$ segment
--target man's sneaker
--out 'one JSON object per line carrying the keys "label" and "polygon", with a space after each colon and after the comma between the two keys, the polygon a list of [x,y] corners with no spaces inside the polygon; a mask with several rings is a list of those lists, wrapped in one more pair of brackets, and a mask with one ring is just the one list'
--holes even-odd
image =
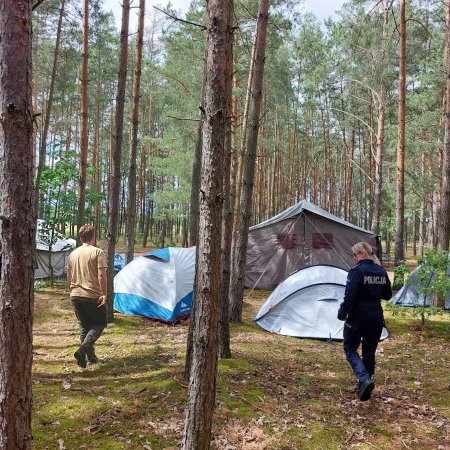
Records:
{"label": "man's sneaker", "polygon": [[86,358],[86,353],[84,349],[85,348],[80,347],[74,354],[74,356],[77,361],[78,366],[82,367],[80,368],[85,368],[87,367]]}
{"label": "man's sneaker", "polygon": [[90,364],[94,364],[98,362],[98,359],[96,355],[93,347],[86,349],[86,355],[88,360]]}
{"label": "man's sneaker", "polygon": [[375,387],[375,386],[374,382],[370,379],[366,379],[368,380],[363,381],[358,388],[358,398],[362,401],[366,401],[370,399],[372,392]]}

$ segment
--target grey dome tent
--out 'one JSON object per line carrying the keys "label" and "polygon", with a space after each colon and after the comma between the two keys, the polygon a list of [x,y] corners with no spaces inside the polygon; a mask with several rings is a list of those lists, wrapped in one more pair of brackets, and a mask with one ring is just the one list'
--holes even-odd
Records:
{"label": "grey dome tent", "polygon": [[308,201],[303,200],[274,217],[252,227],[249,230],[245,272],[245,285],[249,288],[272,290],[291,273],[303,267],[318,264],[327,264],[339,267],[347,270],[354,265],[351,248],[356,242],[367,241],[375,250],[376,254],[381,255],[381,246],[379,236],[371,232],[350,223],[322,209]]}
{"label": "grey dome tent", "polygon": [[[417,272],[421,266],[418,266],[410,275],[408,281],[397,293],[390,301],[391,304],[399,306],[412,307],[431,306],[434,302],[435,294],[430,295],[425,298],[424,294],[418,290],[417,283],[418,285],[418,276]],[[445,308],[450,310],[450,291],[449,291],[445,300]],[[447,273],[450,277],[450,266]],[[431,273],[429,278],[433,278],[433,273]]]}
{"label": "grey dome tent", "polygon": [[[344,297],[347,275],[347,271],[337,267],[328,265],[316,265],[303,268],[292,274],[285,280],[272,292],[255,317],[255,322],[262,328],[268,331],[284,335],[302,338],[308,338],[342,340],[344,322],[337,319],[338,308]],[[385,339],[389,334],[384,327],[381,339]]]}

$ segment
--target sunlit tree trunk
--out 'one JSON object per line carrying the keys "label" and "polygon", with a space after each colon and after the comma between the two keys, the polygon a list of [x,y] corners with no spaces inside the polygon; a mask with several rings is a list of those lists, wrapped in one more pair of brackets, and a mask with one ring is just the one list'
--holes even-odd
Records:
{"label": "sunlit tree trunk", "polygon": [[[226,117],[225,143],[223,165],[223,206],[222,229],[221,258],[220,310],[219,317],[219,354],[220,358],[231,358],[230,341],[229,318],[229,291],[231,267],[231,246],[232,236],[233,214],[231,206],[230,185],[232,142],[231,126],[232,108],[233,61],[233,39],[231,35],[228,41],[228,47],[225,51],[227,56],[226,81],[226,104],[227,108]],[[230,15],[229,19],[230,27],[233,22],[230,7],[229,11]]]}
{"label": "sunlit tree trunk", "polygon": [[[79,189],[79,194],[77,227],[78,231],[84,223],[85,219],[86,180],[87,159],[88,151],[88,75],[88,57],[89,45],[88,41],[89,35],[89,0],[83,0],[83,42],[82,46],[81,95],[81,113],[80,136],[80,166]],[[82,244],[77,237],[77,245]]]}
{"label": "sunlit tree trunk", "polygon": [[35,207],[33,193],[33,150],[32,71],[32,37],[31,0],[2,0],[0,7],[0,214],[0,247],[2,251],[2,268],[0,288],[0,449],[5,450],[31,450],[32,380],[31,376],[32,356],[33,292],[35,236]]}
{"label": "sunlit tree trunk", "polygon": [[[40,139],[39,152],[39,160],[36,173],[35,188],[35,210],[37,215],[39,212],[39,199],[40,185],[42,176],[42,172],[45,166],[47,143],[47,138],[49,127],[53,101],[55,82],[56,84],[56,75],[58,60],[61,35],[62,23],[64,14],[65,0],[61,1],[60,13],[57,28],[51,78],[44,121],[43,127]],[[36,98],[36,104],[37,102],[37,96]]]}
{"label": "sunlit tree trunk", "polygon": [[136,61],[133,82],[132,100],[131,121],[131,134],[129,154],[128,194],[127,212],[126,219],[126,252],[125,256],[127,264],[133,260],[134,256],[134,250],[136,226],[136,164],[138,137],[139,115],[139,108],[140,90],[142,67],[142,56],[144,29],[145,7],[145,0],[140,0],[139,5],[139,10],[138,31],[136,45]]}
{"label": "sunlit tree trunk", "polygon": [[233,230],[233,240],[232,247],[233,261],[235,258],[235,251],[236,253],[235,245],[237,234],[239,229],[240,211],[240,200],[242,192],[242,182],[245,158],[246,158],[246,143],[248,124],[248,118],[250,109],[251,91],[255,62],[255,56],[257,41],[257,31],[256,29],[253,43],[248,76],[247,87],[241,126],[241,137],[240,150],[237,156],[237,163],[236,184],[234,192],[234,207]]}
{"label": "sunlit tree trunk", "polygon": [[449,247],[450,223],[450,30],[450,6],[447,2],[446,7],[446,34],[445,51],[447,67],[446,94],[446,98],[444,124],[444,145],[442,166],[441,201],[440,219],[438,223],[438,250],[443,251],[448,251]]}
{"label": "sunlit tree trunk", "polygon": [[231,22],[232,0],[209,0],[208,5],[208,32],[205,85],[204,90],[205,107],[202,140],[201,186],[198,248],[197,259],[194,325],[191,374],[189,382],[189,394],[183,446],[183,450],[206,450],[210,448],[211,430],[215,399],[218,347],[218,320],[220,304],[222,204],[224,147],[226,138],[227,114],[227,55],[232,37]]}
{"label": "sunlit tree trunk", "polygon": [[395,243],[394,265],[396,266],[405,258],[404,251],[404,185],[405,163],[405,124],[406,102],[406,0],[400,0],[400,58],[399,81],[398,123],[397,158],[397,182],[396,205]]}
{"label": "sunlit tree trunk", "polygon": [[106,252],[107,258],[107,279],[108,287],[107,300],[108,322],[114,321],[113,308],[113,288],[114,266],[114,255],[117,237],[119,213],[120,189],[121,180],[120,175],[120,170],[122,154],[123,126],[125,98],[128,52],[128,39],[130,0],[123,0],[122,8],[122,18],[120,46],[119,72],[117,89],[115,122],[114,145],[111,161],[112,166],[109,199],[109,212],[106,238],[107,242]]}
{"label": "sunlit tree trunk", "polygon": [[382,88],[379,95],[377,111],[377,126],[376,147],[374,187],[374,199],[372,220],[371,229],[374,234],[379,234],[380,230],[381,195],[382,187],[382,164],[384,141],[384,120],[385,116],[384,103],[384,89]]}
{"label": "sunlit tree trunk", "polygon": [[269,0],[260,0],[257,27],[257,36],[255,69],[252,87],[252,108],[250,128],[247,141],[247,149],[244,167],[243,180],[243,187],[241,196],[240,209],[239,232],[237,233],[230,289],[230,321],[239,323],[242,319],[242,311],[245,281],[244,271],[245,271],[246,254],[248,238],[248,231],[251,214],[251,203],[254,179],[254,172],[259,130],[261,104],[262,100],[263,83],[268,16],[269,4]]}

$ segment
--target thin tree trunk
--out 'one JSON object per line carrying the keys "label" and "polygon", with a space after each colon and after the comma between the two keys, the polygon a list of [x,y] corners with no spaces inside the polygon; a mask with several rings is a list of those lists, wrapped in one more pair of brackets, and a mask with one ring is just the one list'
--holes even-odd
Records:
{"label": "thin tree trunk", "polygon": [[348,159],[348,167],[346,189],[346,195],[345,216],[345,220],[351,221],[351,207],[353,176],[354,159],[355,149],[355,131],[356,130],[352,129],[350,152]]}
{"label": "thin tree trunk", "polygon": [[33,294],[35,235],[35,204],[33,194],[33,159],[32,62],[32,35],[31,2],[27,0],[3,0],[0,7],[0,219],[0,247],[2,251],[2,267],[0,292],[0,449],[5,450],[31,450],[32,380],[31,376],[32,356]]}
{"label": "thin tree trunk", "polygon": [[404,180],[405,168],[405,123],[406,101],[406,0],[400,0],[400,58],[399,81],[398,126],[397,159],[397,181],[396,204],[395,246],[394,266],[398,266],[399,262],[404,260]]}
{"label": "thin tree trunk", "polygon": [[65,0],[61,0],[61,6],[57,29],[53,62],[51,79],[45,114],[44,125],[40,139],[39,154],[39,161],[36,173],[35,188],[35,192],[34,196],[35,200],[35,209],[37,215],[39,210],[40,185],[43,171],[45,164],[46,156],[47,138],[49,127],[53,101],[55,82],[56,84],[56,75],[62,26],[62,23],[64,14]]}
{"label": "thin tree trunk", "polygon": [[131,115],[131,139],[129,153],[128,196],[126,232],[125,238],[126,240],[126,250],[125,254],[126,264],[132,261],[134,257],[134,252],[136,225],[136,168],[137,146],[137,138],[139,122],[139,105],[142,64],[143,39],[144,31],[145,5],[145,0],[140,0],[139,5],[139,10],[138,31],[136,45],[136,62],[133,81],[133,90],[132,97],[133,101]]}
{"label": "thin tree trunk", "polygon": [[251,124],[247,141],[247,151],[245,162],[243,181],[243,188],[241,196],[239,230],[236,239],[235,251],[230,290],[230,320],[233,322],[240,322],[242,318],[242,311],[245,281],[245,267],[249,222],[251,214],[251,203],[254,179],[255,157],[256,159],[262,97],[266,42],[269,4],[269,0],[260,0],[257,27],[257,37],[255,70],[252,87],[253,107],[251,117]]}
{"label": "thin tree trunk", "polygon": [[446,32],[445,53],[447,66],[446,99],[444,123],[444,146],[442,166],[441,201],[441,205],[438,233],[438,251],[449,251],[450,221],[450,29],[450,6],[447,2],[446,7]]}
{"label": "thin tree trunk", "polygon": [[[89,45],[88,41],[89,35],[89,0],[84,0],[83,5],[83,36],[82,59],[82,90],[81,95],[82,99],[81,106],[82,104],[80,131],[80,167],[79,190],[78,216],[77,223],[77,229],[79,230],[84,223],[85,219],[86,180],[87,159],[88,151],[88,62],[89,54],[88,56]],[[79,238],[77,238],[77,245],[81,245]]]}
{"label": "thin tree trunk", "polygon": [[130,0],[123,0],[122,9],[122,20],[120,46],[119,73],[116,100],[115,128],[114,145],[114,150],[112,155],[111,188],[109,198],[109,210],[107,232],[107,245],[106,249],[107,259],[107,281],[108,287],[107,300],[107,313],[109,322],[114,321],[113,308],[113,286],[114,254],[116,245],[119,213],[120,189],[121,180],[120,171],[122,152],[123,128],[125,96],[128,53],[128,35],[130,4]]}
{"label": "thin tree trunk", "polygon": [[[425,218],[426,198],[425,193],[422,197],[420,205],[419,231],[419,256],[422,258],[424,254],[425,232]],[[425,176],[425,155],[426,154],[422,153],[421,162],[421,174],[423,179]]]}
{"label": "thin tree trunk", "polygon": [[96,233],[96,236],[99,236],[100,230],[100,212],[101,208],[100,195],[100,190],[101,168],[99,151],[100,149],[99,135],[100,125],[100,105],[98,101],[97,102],[96,115],[94,127],[94,132],[93,153],[92,164],[94,171],[92,179],[92,183],[95,194],[94,211],[94,221]]}
{"label": "thin tree trunk", "polygon": [[[234,39],[228,39],[228,47],[225,51],[227,58],[226,85],[226,104],[227,108],[226,115],[225,146],[224,150],[223,171],[223,206],[222,229],[221,258],[220,310],[219,317],[219,354],[222,359],[231,358],[230,341],[229,318],[229,293],[231,266],[231,246],[232,236],[233,214],[231,206],[230,190],[230,186],[232,142],[231,127],[232,105],[233,63],[233,45]],[[230,27],[233,22],[232,17],[232,8],[228,9],[230,14],[229,21]]]}
{"label": "thin tree trunk", "polygon": [[189,396],[183,446],[183,450],[207,450],[210,446],[212,419],[214,409],[218,346],[217,332],[220,301],[220,281],[222,209],[223,168],[224,148],[227,119],[227,53],[232,37],[231,22],[232,0],[209,0],[208,5],[208,36],[206,66],[206,82],[204,87],[205,101],[205,113],[203,129],[200,211],[198,253],[198,265],[196,269],[196,283],[194,325],[191,375],[189,385]]}
{"label": "thin tree trunk", "polygon": [[254,72],[257,38],[257,30],[256,28],[253,42],[248,77],[246,95],[242,120],[241,141],[239,156],[237,154],[237,168],[236,185],[234,191],[234,208],[233,231],[232,254],[235,255],[236,250],[234,246],[236,240],[239,227],[240,213],[240,200],[242,192],[242,180],[246,154],[246,150],[245,146],[247,137],[248,119],[250,108],[251,93],[251,88]]}
{"label": "thin tree trunk", "polygon": [[191,246],[197,245],[199,214],[199,201],[201,162],[202,136],[202,117],[200,117],[197,127],[197,136],[195,148],[195,155],[193,163],[192,174],[191,198],[190,205],[191,205],[190,212],[190,224],[189,241]]}
{"label": "thin tree trunk", "polygon": [[372,232],[379,235],[380,229],[381,196],[382,186],[382,165],[384,141],[384,120],[385,116],[384,103],[384,90],[382,86],[379,98],[377,113],[377,127],[376,148],[375,167],[374,190],[374,197],[373,212],[371,228]]}

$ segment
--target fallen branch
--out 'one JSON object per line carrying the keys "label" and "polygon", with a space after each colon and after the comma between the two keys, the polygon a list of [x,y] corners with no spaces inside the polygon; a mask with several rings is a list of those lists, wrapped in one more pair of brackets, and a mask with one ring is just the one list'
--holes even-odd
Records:
{"label": "fallen branch", "polygon": [[353,431],[350,435],[343,443],[343,445],[345,445],[349,444],[354,435],[355,435],[356,431],[357,430],[353,430]]}

